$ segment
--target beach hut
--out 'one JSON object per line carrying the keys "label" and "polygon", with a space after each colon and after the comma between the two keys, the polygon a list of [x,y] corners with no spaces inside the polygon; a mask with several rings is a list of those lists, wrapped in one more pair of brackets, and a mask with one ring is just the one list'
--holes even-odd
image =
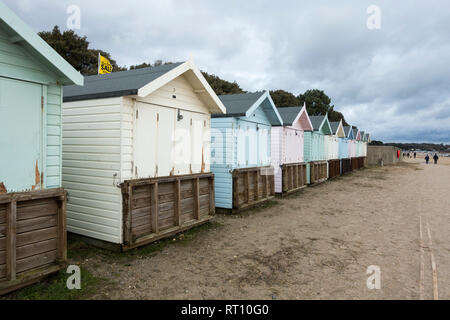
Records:
{"label": "beach hut", "polygon": [[332,132],[328,118],[328,114],[323,116],[310,116],[310,120],[313,126],[313,132],[305,132],[304,137],[304,146],[305,162],[308,162],[307,167],[307,180],[308,184],[313,184],[325,181],[327,177],[328,164],[327,159],[325,141],[325,135],[332,135]]}
{"label": "beach hut", "polygon": [[353,133],[352,126],[344,126],[344,131],[345,137],[340,139],[340,143],[339,150],[341,162],[341,174],[344,174],[348,172],[352,171],[351,160],[352,147]]}
{"label": "beach hut", "polygon": [[328,178],[330,179],[340,175],[341,173],[341,167],[339,149],[340,140],[346,137],[345,136],[342,120],[334,122],[330,122],[330,126],[332,131],[332,135],[325,136],[326,141],[328,146],[327,149],[328,171]]}
{"label": "beach hut", "polygon": [[0,295],[31,283],[52,272],[59,270],[62,262],[66,260],[66,246],[65,211],[66,195],[61,186],[61,104],[63,84],[83,85],[83,77],[7,7],[0,1],[0,169]]}
{"label": "beach hut", "polygon": [[216,206],[224,211],[235,212],[266,200],[273,197],[275,191],[274,186],[274,173],[271,164],[271,125],[281,126],[283,122],[267,90],[260,92],[228,95],[224,95],[219,97],[227,109],[227,114],[216,114],[212,115],[211,148],[211,170],[215,176]]}
{"label": "beach hut", "polygon": [[363,157],[364,155],[364,143],[365,133],[366,132],[362,131],[360,133],[360,140],[358,142],[358,146],[357,153],[358,157]]}
{"label": "beach hut", "polygon": [[360,157],[361,149],[361,131],[356,127],[352,127],[354,139],[352,141],[352,151],[351,155],[352,165],[352,170],[360,169],[363,165],[361,163],[361,155]]}
{"label": "beach hut", "polygon": [[192,60],[184,62],[133,70],[85,77],[85,87],[69,86],[65,88],[63,110],[63,185],[69,192],[67,210],[69,231],[83,236],[102,241],[99,245],[109,243],[127,250],[182,231],[210,220],[214,212],[214,179],[210,169],[210,113],[225,113],[224,107]]}
{"label": "beach hut", "polygon": [[294,191],[307,186],[306,163],[304,163],[304,132],[307,131],[311,132],[313,129],[305,106],[301,107],[289,107],[277,108],[283,121],[283,126],[273,126],[271,132],[271,159],[275,172],[275,192],[282,194]]}

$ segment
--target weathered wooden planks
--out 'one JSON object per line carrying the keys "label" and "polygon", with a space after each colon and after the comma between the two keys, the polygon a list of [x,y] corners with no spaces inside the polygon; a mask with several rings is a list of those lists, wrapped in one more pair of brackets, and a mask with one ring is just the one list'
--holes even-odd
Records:
{"label": "weathered wooden planks", "polygon": [[341,159],[341,173],[342,175],[352,171],[352,167],[351,160],[350,158],[343,158],[345,159]]}
{"label": "weathered wooden planks", "polygon": [[284,164],[281,166],[282,174],[282,194],[293,192],[297,190],[301,189],[307,186],[307,167],[306,163],[293,163],[291,164]]}
{"label": "weathered wooden planks", "polygon": [[232,174],[233,182],[233,211],[236,212],[240,210],[268,200],[273,197],[275,193],[274,176],[273,167],[255,167],[251,168],[234,169]]}
{"label": "weathered wooden planks", "polygon": [[310,162],[310,183],[313,184],[319,183],[327,180],[327,161],[318,161],[314,162]]}
{"label": "weathered wooden planks", "polygon": [[188,175],[132,180],[125,181],[121,186],[123,200],[124,242],[123,249],[127,249],[139,246],[176,233],[185,230],[186,226],[205,222],[211,219],[215,212],[214,201],[214,177],[212,173]]}
{"label": "weathered wooden planks", "polygon": [[328,160],[328,178],[330,179],[340,176],[341,172],[340,163],[341,161],[338,159]]}
{"label": "weathered wooden planks", "polygon": [[62,188],[47,190],[23,192],[0,195],[0,294],[6,293],[25,284],[38,280],[43,274],[47,274],[57,266],[56,271],[66,260],[66,249],[67,245],[66,230],[66,193]]}
{"label": "weathered wooden planks", "polygon": [[355,158],[351,158],[351,160],[352,170],[357,170],[363,168],[365,165],[365,157],[353,157]]}

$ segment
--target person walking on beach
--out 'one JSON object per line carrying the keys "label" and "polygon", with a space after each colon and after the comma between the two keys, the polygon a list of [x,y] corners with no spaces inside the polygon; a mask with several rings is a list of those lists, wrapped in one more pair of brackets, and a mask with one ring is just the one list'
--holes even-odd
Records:
{"label": "person walking on beach", "polygon": [[416,159],[416,152],[414,152],[414,159]]}
{"label": "person walking on beach", "polygon": [[426,164],[428,164],[430,159],[429,155],[427,154],[425,158],[426,162]]}
{"label": "person walking on beach", "polygon": [[434,163],[435,164],[437,164],[437,162],[439,158],[436,152],[434,156],[433,155]]}

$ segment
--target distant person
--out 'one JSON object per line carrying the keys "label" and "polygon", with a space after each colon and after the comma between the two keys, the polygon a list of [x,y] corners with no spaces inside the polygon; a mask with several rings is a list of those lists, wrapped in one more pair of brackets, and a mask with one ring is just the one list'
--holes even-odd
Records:
{"label": "distant person", "polygon": [[433,155],[434,163],[435,164],[437,164],[437,162],[439,158],[436,152],[434,156]]}
{"label": "distant person", "polygon": [[408,154],[407,152],[407,158],[411,157],[410,156],[409,152]]}
{"label": "distant person", "polygon": [[428,164],[430,159],[429,155],[427,154],[425,157],[426,164]]}
{"label": "distant person", "polygon": [[416,159],[416,152],[414,152],[414,159]]}

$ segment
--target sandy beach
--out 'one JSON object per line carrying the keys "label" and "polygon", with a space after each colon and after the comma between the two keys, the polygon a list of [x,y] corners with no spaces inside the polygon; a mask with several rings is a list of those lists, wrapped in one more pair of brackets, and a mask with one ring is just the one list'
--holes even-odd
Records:
{"label": "sandy beach", "polygon": [[[107,280],[92,298],[113,299],[421,299],[433,299],[438,292],[438,299],[450,299],[450,221],[449,211],[450,203],[450,158],[441,158],[438,165],[426,165],[420,155],[417,159],[408,159],[400,165],[368,168],[301,191],[286,198],[279,199],[266,208],[246,212],[235,216],[217,215],[212,226],[195,234],[187,241],[176,241],[150,254],[135,252],[132,258],[118,258],[101,250],[93,252],[89,250],[72,262],[81,264],[96,276]],[[381,290],[369,290],[366,284],[367,278],[366,269],[372,265],[379,266],[381,271]],[[436,267],[433,273],[432,260]],[[72,249],[80,245],[75,242]]]}

